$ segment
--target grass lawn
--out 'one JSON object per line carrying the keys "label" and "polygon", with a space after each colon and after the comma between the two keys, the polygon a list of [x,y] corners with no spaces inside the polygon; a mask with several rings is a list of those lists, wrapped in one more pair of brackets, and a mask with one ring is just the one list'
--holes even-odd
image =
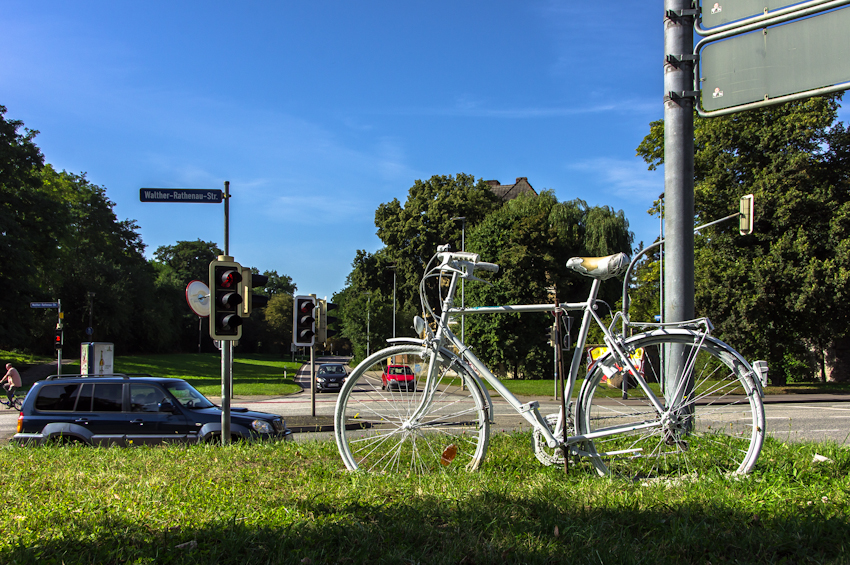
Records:
{"label": "grass lawn", "polygon": [[[130,373],[146,373],[156,376],[178,377],[186,380],[205,395],[213,397],[221,395],[221,358],[219,354],[171,354],[167,355],[123,356],[114,358],[115,371]],[[300,391],[301,387],[294,382],[294,377],[301,363],[285,361],[274,355],[234,355],[233,366],[233,392],[235,396],[258,395],[284,395]]]}
{"label": "grass lawn", "polygon": [[[328,441],[303,443],[122,449],[66,447],[0,448],[0,484],[8,504],[0,515],[0,562],[9,564],[156,563],[194,564],[455,563],[646,563],[850,563],[850,451],[831,444],[785,444],[768,439],[754,474],[740,478],[703,473],[689,481],[644,483],[602,478],[580,463],[566,476],[562,469],[541,467],[530,452],[530,434],[497,434],[481,472],[442,472],[421,479],[399,476],[352,474],[344,470],[334,443]],[[815,453],[829,457],[829,462],[813,463]]]}

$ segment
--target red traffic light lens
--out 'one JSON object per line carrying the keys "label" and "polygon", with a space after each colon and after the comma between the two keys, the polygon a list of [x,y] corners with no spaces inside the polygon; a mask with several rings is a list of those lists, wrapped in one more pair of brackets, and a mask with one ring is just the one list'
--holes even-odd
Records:
{"label": "red traffic light lens", "polygon": [[225,270],[221,275],[220,279],[222,288],[235,288],[242,279],[241,275],[238,271],[234,270]]}

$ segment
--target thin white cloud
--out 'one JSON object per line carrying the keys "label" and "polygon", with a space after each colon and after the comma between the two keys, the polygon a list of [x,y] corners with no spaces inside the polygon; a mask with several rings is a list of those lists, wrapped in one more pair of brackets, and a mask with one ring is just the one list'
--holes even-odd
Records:
{"label": "thin white cloud", "polygon": [[637,158],[627,160],[602,157],[568,164],[567,168],[582,172],[587,175],[595,176],[605,192],[630,202],[651,204],[664,190],[664,178],[662,168],[649,172],[645,163]]}

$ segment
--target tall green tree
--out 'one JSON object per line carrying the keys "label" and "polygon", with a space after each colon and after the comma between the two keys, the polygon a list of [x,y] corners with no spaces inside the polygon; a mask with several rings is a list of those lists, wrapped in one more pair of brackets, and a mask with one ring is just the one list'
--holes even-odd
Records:
{"label": "tall green tree", "polygon": [[[469,237],[468,249],[480,254],[483,260],[499,264],[500,271],[491,278],[492,286],[472,282],[466,286],[467,305],[544,304],[554,302],[553,289],[559,301],[581,300],[589,289],[591,280],[566,269],[566,262],[572,256],[602,256],[620,252],[629,252],[633,237],[623,212],[606,207],[591,207],[581,200],[559,202],[552,191],[543,191],[539,196],[523,195],[507,203],[482,221]],[[545,331],[552,323],[551,314],[525,314],[469,315],[466,320],[466,339],[480,357],[502,374],[522,378],[539,378],[552,374],[552,348],[546,345]],[[621,282],[612,280],[604,283],[600,298],[614,304],[621,291]]]}
{"label": "tall green tree", "polygon": [[[850,294],[850,136],[846,125],[837,121],[838,96],[811,99],[712,119],[695,118],[695,202],[697,223],[722,217],[736,210],[739,197],[753,192],[756,204],[756,233],[745,237],[737,235],[735,225],[720,226],[706,231],[695,240],[696,304],[698,313],[712,318],[720,336],[752,359],[768,359],[771,374],[778,373],[792,379],[806,379],[825,372],[828,357],[850,360],[847,299]],[[653,169],[663,163],[663,122],[650,123],[650,133],[636,150]],[[848,378],[850,372],[838,372],[835,377]]]}

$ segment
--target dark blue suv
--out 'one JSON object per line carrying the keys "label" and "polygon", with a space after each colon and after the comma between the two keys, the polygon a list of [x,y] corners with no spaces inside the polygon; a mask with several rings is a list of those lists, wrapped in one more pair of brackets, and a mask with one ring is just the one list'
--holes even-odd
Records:
{"label": "dark blue suv", "polygon": [[[221,409],[182,379],[116,374],[92,376],[53,376],[35,383],[26,396],[18,419],[17,432],[11,441],[21,444],[39,444],[50,441],[79,442],[91,445],[113,445],[126,446],[169,443],[192,443],[221,440]],[[292,433],[279,415],[231,408],[231,435],[233,439],[289,439]]]}

